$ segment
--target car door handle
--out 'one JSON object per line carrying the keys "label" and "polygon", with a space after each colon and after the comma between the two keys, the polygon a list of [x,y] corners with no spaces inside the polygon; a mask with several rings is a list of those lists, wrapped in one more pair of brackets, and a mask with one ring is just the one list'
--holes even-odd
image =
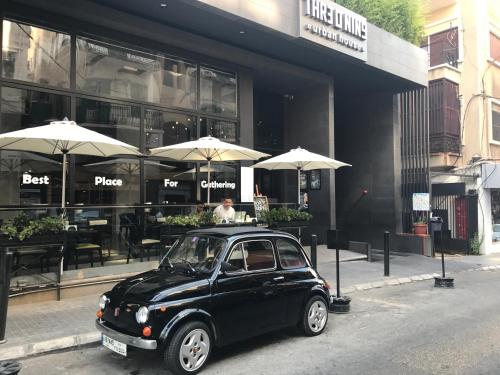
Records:
{"label": "car door handle", "polygon": [[274,277],[273,280],[277,282],[277,281],[281,281],[285,280],[285,277],[283,276],[277,276],[279,277]]}

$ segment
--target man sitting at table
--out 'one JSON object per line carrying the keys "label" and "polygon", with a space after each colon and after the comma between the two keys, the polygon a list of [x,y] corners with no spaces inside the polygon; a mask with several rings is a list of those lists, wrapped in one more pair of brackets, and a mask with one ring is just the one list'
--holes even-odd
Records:
{"label": "man sitting at table", "polygon": [[235,217],[235,211],[233,207],[232,206],[233,202],[231,197],[225,197],[222,204],[216,207],[214,211],[214,214],[216,218],[219,223],[225,222],[234,221]]}

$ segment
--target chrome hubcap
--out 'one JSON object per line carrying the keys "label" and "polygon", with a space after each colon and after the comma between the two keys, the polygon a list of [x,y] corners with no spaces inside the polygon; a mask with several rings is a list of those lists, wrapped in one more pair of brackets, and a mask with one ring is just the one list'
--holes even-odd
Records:
{"label": "chrome hubcap", "polygon": [[194,371],[200,368],[206,360],[208,356],[210,348],[210,339],[208,333],[202,329],[196,329],[191,331],[185,336],[180,349],[179,357],[182,367],[187,371]]}
{"label": "chrome hubcap", "polygon": [[313,303],[310,307],[308,314],[308,324],[310,329],[315,333],[321,331],[324,327],[326,323],[327,319],[327,311],[326,304],[322,301],[318,300]]}

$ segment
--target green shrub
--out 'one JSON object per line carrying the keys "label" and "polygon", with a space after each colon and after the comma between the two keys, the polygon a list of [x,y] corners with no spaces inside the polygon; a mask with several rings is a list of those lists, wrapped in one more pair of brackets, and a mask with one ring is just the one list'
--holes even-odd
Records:
{"label": "green shrub", "polygon": [[336,2],[349,9],[366,17],[368,21],[383,29],[396,35],[416,45],[420,45],[423,36],[424,24],[424,19],[422,7],[422,2],[418,0],[337,0]]}
{"label": "green shrub", "polygon": [[277,223],[282,222],[303,221],[307,221],[311,220],[313,216],[307,212],[303,211],[281,207],[282,208],[274,208],[268,211],[263,213],[263,215],[267,223],[271,226]]}
{"label": "green shrub", "polygon": [[484,238],[484,236],[479,237],[479,234],[476,232],[470,243],[470,253],[473,255],[480,255],[481,253],[481,248]]}
{"label": "green shrub", "polygon": [[198,215],[199,223],[201,225],[209,225],[216,224],[216,219],[212,210],[207,210]]}
{"label": "green shrub", "polygon": [[64,227],[62,219],[59,217],[43,217],[38,219],[32,220],[24,213],[21,213],[13,218],[12,221],[5,224],[0,228],[1,233],[11,239],[15,239],[21,241],[28,239],[35,235],[41,235],[56,234],[62,232]]}
{"label": "green shrub", "polygon": [[180,215],[176,216],[166,216],[165,218],[165,222],[163,222],[167,225],[186,226],[190,226],[195,227],[199,226],[199,217],[196,215]]}

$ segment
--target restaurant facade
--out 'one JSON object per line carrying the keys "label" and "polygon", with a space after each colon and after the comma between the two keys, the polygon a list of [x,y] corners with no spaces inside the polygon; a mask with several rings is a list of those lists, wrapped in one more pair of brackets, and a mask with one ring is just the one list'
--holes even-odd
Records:
{"label": "restaurant facade", "polygon": [[[401,179],[402,173],[402,95],[416,102],[427,81],[427,58],[424,51],[368,23],[365,18],[327,0],[250,0],[103,1],[9,0],[0,4],[1,22],[0,133],[12,131],[67,118],[80,125],[138,147],[145,154],[148,149],[192,140],[208,135],[276,156],[298,146],[353,165],[336,172],[325,170],[304,174],[301,191],[307,193],[312,221],[308,233],[316,233],[323,242],[327,229],[342,225],[361,240],[376,241],[382,230],[402,231]],[[118,258],[128,222],[136,222],[140,212],[150,219],[193,212],[196,200],[207,201],[207,164],[172,161],[160,158],[96,157],[69,155],[67,201],[70,225],[84,227],[91,220],[104,220],[109,227],[108,261]],[[0,218],[4,223],[23,212],[30,217],[58,214],[61,203],[61,157],[38,154],[34,151],[1,151],[0,180]],[[296,204],[296,171],[248,170],[249,162],[214,163],[211,170],[211,199],[218,203],[225,195],[234,198],[236,209],[254,217],[252,200],[256,185],[272,206]],[[359,202],[364,189],[370,193]]]}

